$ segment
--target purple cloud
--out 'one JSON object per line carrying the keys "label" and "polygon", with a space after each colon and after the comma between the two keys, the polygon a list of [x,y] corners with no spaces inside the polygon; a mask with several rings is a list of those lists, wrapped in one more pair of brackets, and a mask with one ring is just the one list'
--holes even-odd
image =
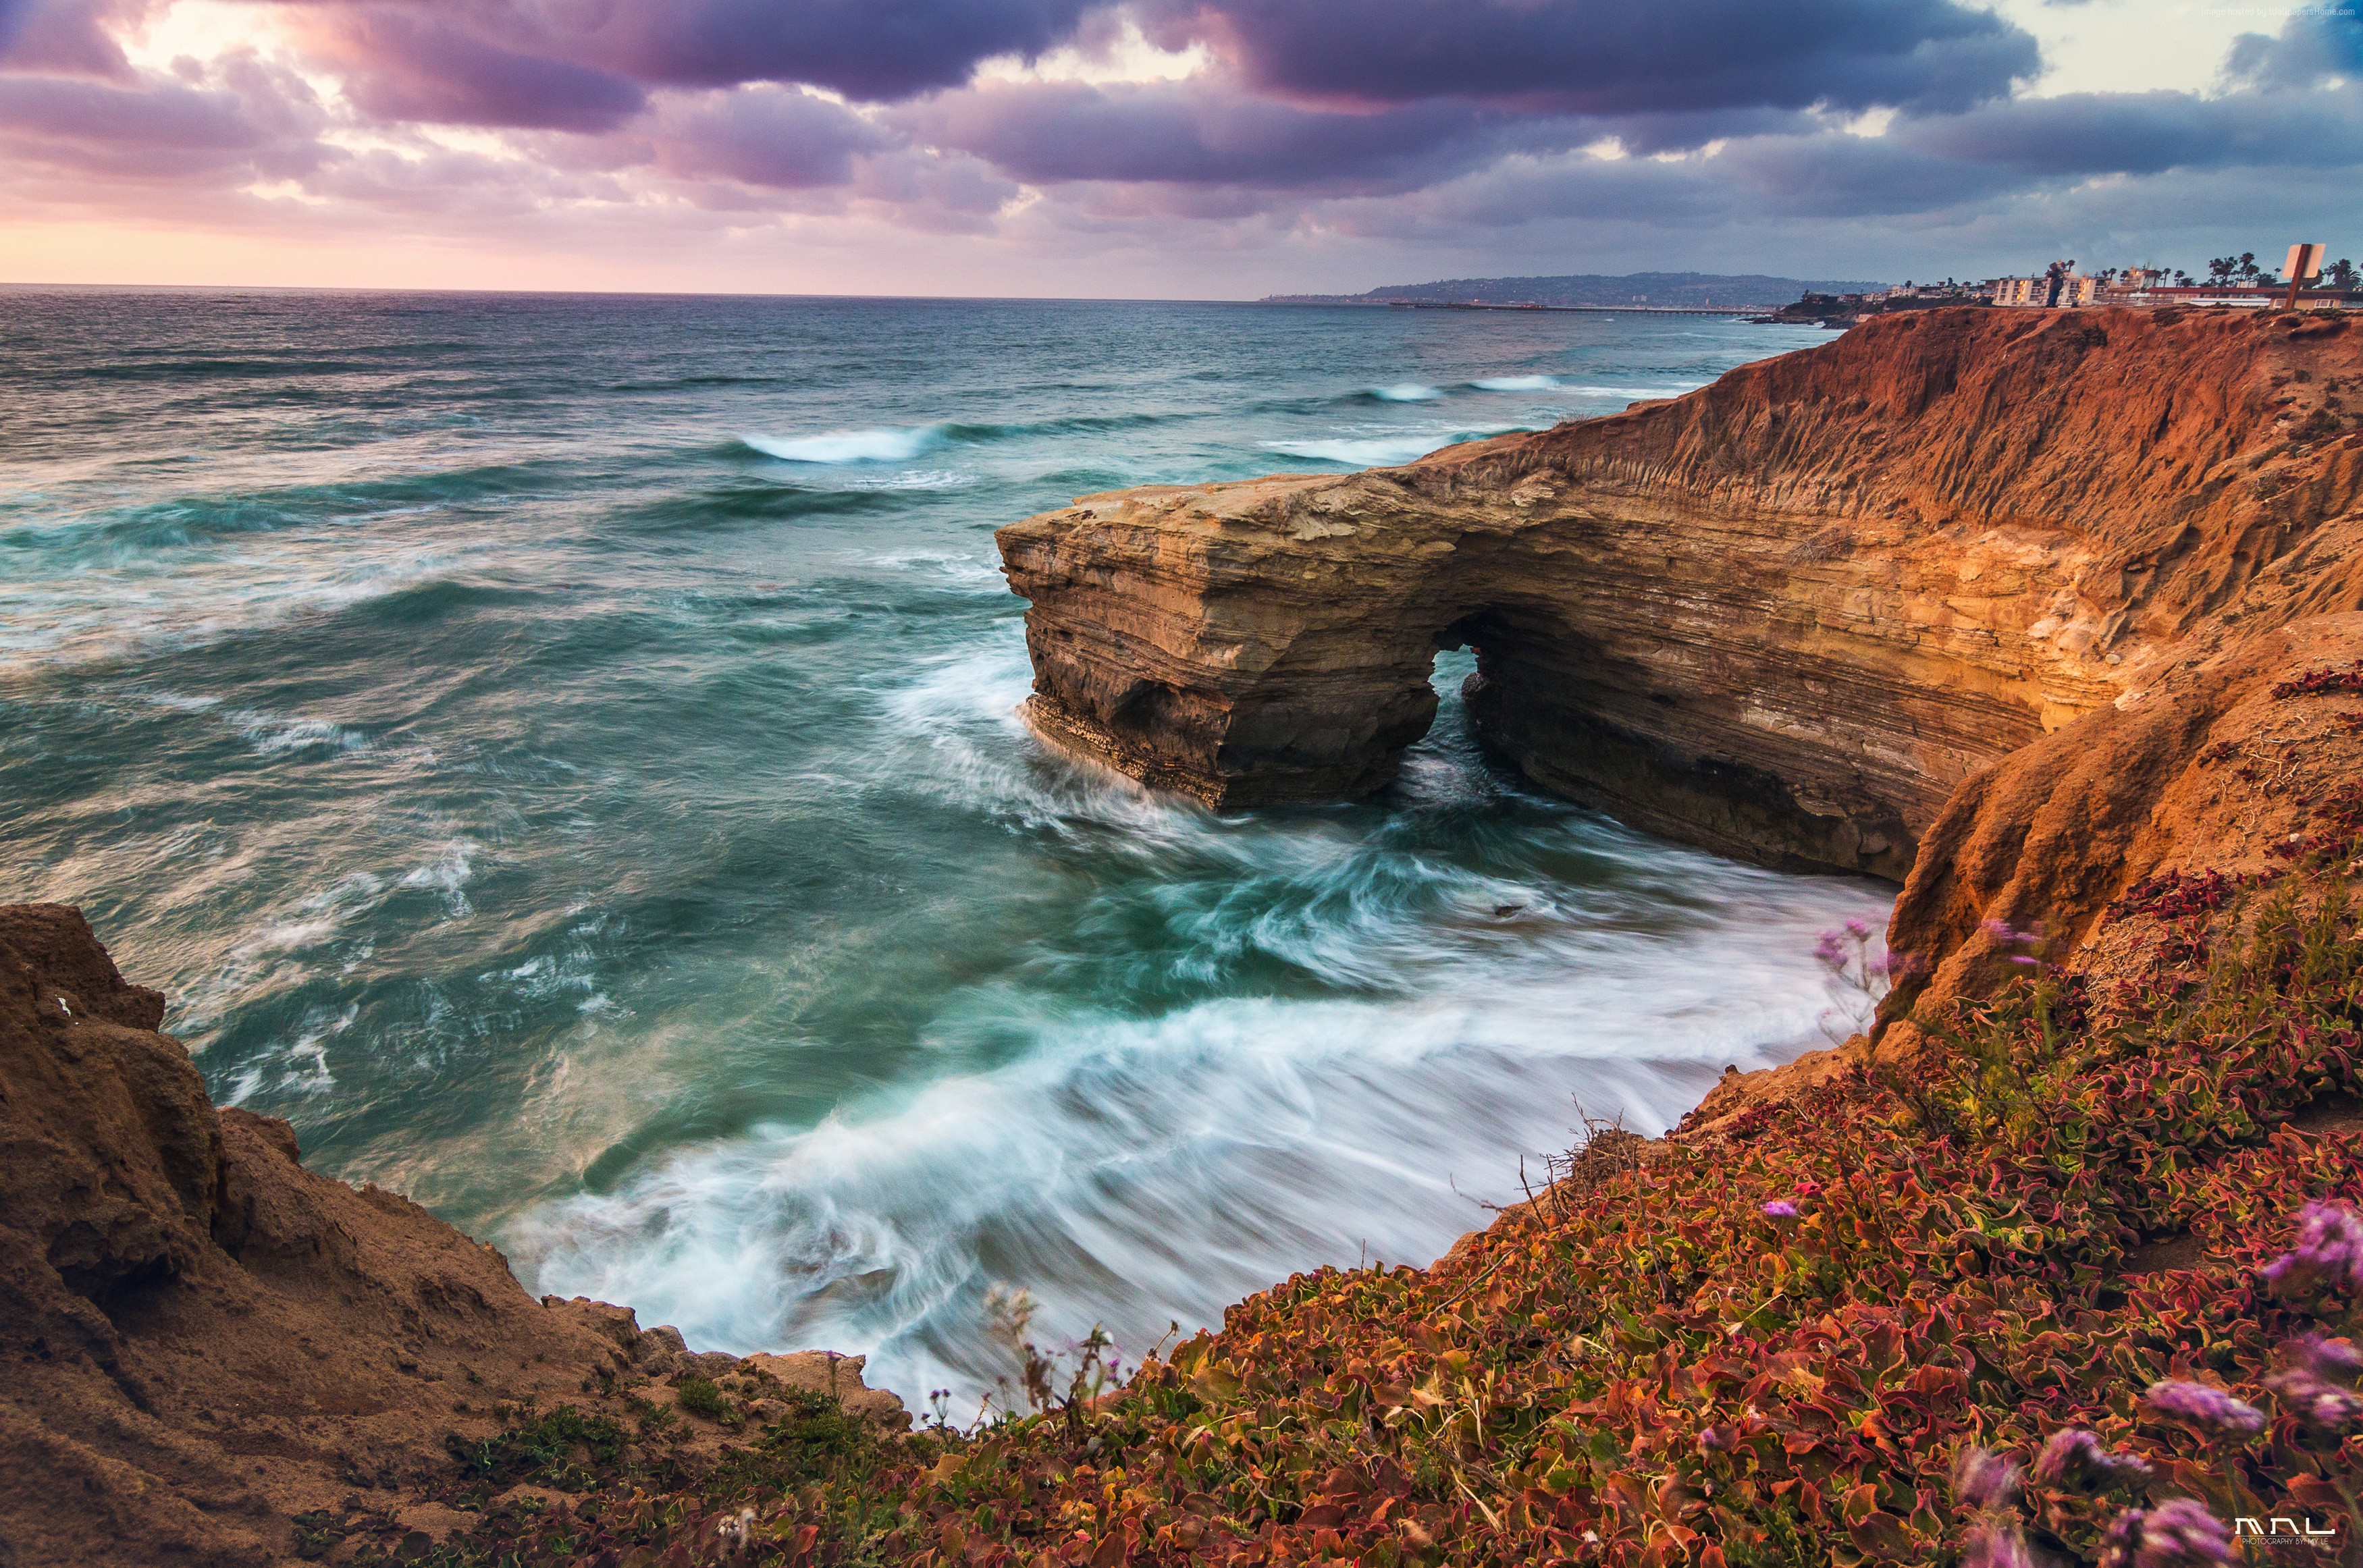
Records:
{"label": "purple cloud", "polygon": [[1465,105],[1427,103],[1372,113],[1325,113],[1195,81],[1100,86],[1073,83],[993,84],[934,99],[900,116],[923,139],[974,153],[1014,177],[1037,183],[1096,182],[1370,191],[1405,188],[1459,172],[1518,144],[1567,139],[1514,116]]}
{"label": "purple cloud", "polygon": [[319,13],[305,31],[319,58],[344,70],[348,95],[374,119],[508,127],[593,131],[609,128],[638,113],[647,103],[643,88],[627,77],[491,42],[434,17],[406,8],[374,6]]}
{"label": "purple cloud", "polygon": [[662,110],[655,162],[667,172],[685,179],[723,179],[771,190],[802,190],[846,184],[851,178],[854,155],[885,149],[894,139],[887,133],[838,105],[790,88],[750,88],[705,95]]}
{"label": "purple cloud", "polygon": [[1819,103],[1855,110],[1878,105],[1954,109],[2002,94],[2040,65],[2034,39],[1989,12],[1944,0],[1803,0],[1778,6],[1757,0],[1689,0],[1644,6],[1588,0],[1146,0],[1151,35],[1169,47],[1201,39],[1237,55],[1257,85],[1290,94],[1381,104],[1448,96],[1594,115],[1760,106],[1800,108]]}

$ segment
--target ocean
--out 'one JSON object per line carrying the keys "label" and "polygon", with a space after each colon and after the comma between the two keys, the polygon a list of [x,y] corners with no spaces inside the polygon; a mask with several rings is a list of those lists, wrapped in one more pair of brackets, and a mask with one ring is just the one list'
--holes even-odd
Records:
{"label": "ocean", "polygon": [[1721,1074],[1821,1044],[1830,1000],[1811,955],[1817,931],[1851,916],[1883,922],[1892,888],[1768,872],[1656,840],[1531,790],[1473,746],[1456,695],[1468,656],[1439,656],[1440,718],[1387,794],[1362,803],[1216,814],[1061,758],[1024,729],[1023,608],[998,574],[993,528],[1100,489],[1399,463],[1447,443],[1672,395],[1819,334],[1725,319],[1166,304],[7,290],[0,306],[0,898],[80,904],[132,979],[157,987],[217,1100],[292,1120],[313,1168],[403,1191],[506,1253],[530,1289],[621,1301],[704,1349],[836,1348],[915,1404],[944,1387],[967,1409],[1002,1370],[982,1320],[994,1286],[1029,1290],[1053,1341],[1104,1324],[1130,1356],[1299,1269],[1430,1261],[1519,1189],[1585,1114],[1659,1131]]}

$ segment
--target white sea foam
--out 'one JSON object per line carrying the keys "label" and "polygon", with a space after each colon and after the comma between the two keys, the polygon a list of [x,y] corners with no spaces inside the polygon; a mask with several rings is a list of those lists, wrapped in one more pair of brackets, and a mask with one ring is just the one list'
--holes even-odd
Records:
{"label": "white sea foam", "polygon": [[[1233,995],[1127,1014],[1059,981],[1003,972],[944,995],[917,1042],[944,1069],[855,1095],[816,1126],[770,1126],[674,1151],[610,1189],[531,1208],[503,1232],[538,1288],[625,1301],[704,1346],[740,1351],[821,1344],[872,1354],[872,1375],[914,1400],[942,1386],[977,1395],[999,1374],[978,1317],[985,1290],[1002,1280],[1032,1289],[1053,1335],[1104,1322],[1126,1348],[1218,1320],[1226,1303],[1295,1269],[1368,1257],[1425,1264],[1485,1215],[1468,1200],[1514,1198],[1518,1158],[1566,1146],[1576,1104],[1653,1132],[1680,1116],[1725,1065],[1769,1066],[1810,1039],[1829,999],[1808,956],[1817,930],[1884,903],[1867,884],[1781,876],[1662,845],[1568,809],[1534,803],[1535,867],[1587,858],[1609,869],[1587,881],[1459,863],[1333,814],[1222,816],[1013,741],[1027,667],[1015,622],[982,646],[927,664],[878,696],[902,742],[876,757],[871,787],[914,789],[1130,863],[1099,889],[1079,885],[1078,932],[1140,918],[1129,889],[1153,882],[1162,935],[1139,937],[1137,961],[1220,989],[1226,966],[1278,966],[1318,994]],[[1395,819],[1497,810],[1502,790],[1455,731],[1413,754]]]}
{"label": "white sea foam", "polygon": [[912,427],[891,427],[834,432],[800,437],[782,437],[743,433],[738,438],[751,449],[783,460],[820,465],[908,461],[941,440],[944,435],[939,425]]}
{"label": "white sea foam", "polygon": [[996,983],[952,998],[932,1031],[947,1052],[1016,1032],[1029,1044],[1007,1065],[857,1099],[814,1129],[774,1127],[677,1153],[614,1193],[578,1196],[531,1212],[506,1235],[544,1289],[632,1302],[646,1320],[677,1322],[695,1343],[740,1351],[819,1343],[872,1353],[874,1375],[911,1397],[937,1386],[981,1390],[996,1372],[975,1325],[982,1293],[997,1279],[1027,1286],[1043,1300],[1050,1331],[1079,1335],[1097,1320],[1135,1349],[1179,1318],[1187,1329],[1218,1320],[1224,1304],[1298,1267],[1371,1257],[1423,1264],[1484,1217],[1459,1192],[1495,1201],[1515,1194],[1515,1159],[1564,1145],[1575,1104],[1653,1132],[1680,1114],[1725,1065],[1764,1066],[1809,1032],[1824,999],[1800,953],[1822,922],[1869,902],[1857,889],[1808,885],[1781,899],[1740,872],[1727,915],[1675,935],[1649,935],[1539,912],[1514,931],[1430,933],[1413,994],[1367,999],[1224,999],[1148,1018],[1123,1017]]}
{"label": "white sea foam", "polygon": [[1459,434],[1428,432],[1370,437],[1292,440],[1268,440],[1258,443],[1262,448],[1286,455],[1360,468],[1389,466],[1406,463],[1469,437]]}
{"label": "white sea foam", "polygon": [[1409,403],[1437,400],[1444,395],[1440,389],[1421,383],[1406,382],[1370,389],[1373,396],[1387,402]]}
{"label": "white sea foam", "polygon": [[1564,389],[1586,396],[1643,400],[1679,397],[1707,383],[1697,381],[1686,381],[1663,385],[1575,384]]}
{"label": "white sea foam", "polygon": [[1546,374],[1526,374],[1478,379],[1470,384],[1479,390],[1499,392],[1537,392],[1559,389],[1562,384],[1557,377]]}

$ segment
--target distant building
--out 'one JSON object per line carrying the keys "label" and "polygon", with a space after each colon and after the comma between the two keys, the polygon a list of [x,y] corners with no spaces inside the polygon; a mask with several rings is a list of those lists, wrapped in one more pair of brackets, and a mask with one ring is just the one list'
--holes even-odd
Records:
{"label": "distant building", "polygon": [[[2135,308],[2158,308],[2169,305],[2224,308],[2272,308],[2286,298],[2286,285],[2217,284],[2173,286],[2163,283],[2168,272],[2161,269],[2128,268],[2113,273],[2095,274],[2060,273],[2056,268],[2043,276],[1993,279],[1987,288],[1995,306],[2044,308],[2051,303],[2054,279],[2058,282],[2058,306],[2061,308],[2109,305]],[[2298,295],[2301,307],[2341,306],[2357,303],[2336,290],[2306,290]]]}

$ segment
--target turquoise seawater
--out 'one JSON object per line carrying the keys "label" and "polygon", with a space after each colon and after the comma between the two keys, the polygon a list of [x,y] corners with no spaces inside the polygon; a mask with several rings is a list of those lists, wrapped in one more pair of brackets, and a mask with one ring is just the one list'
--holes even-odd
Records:
{"label": "turquoise seawater", "polygon": [[531,1287],[624,1301],[704,1348],[860,1350],[905,1396],[983,1386],[996,1371],[978,1315],[996,1282],[1031,1289],[1054,1335],[1104,1322],[1132,1350],[1299,1268],[1432,1259],[1589,1111],[1652,1132],[1681,1114],[1727,1063],[1752,1067],[1821,1041],[1814,932],[1848,916],[1881,919],[1892,890],[1857,880],[1779,876],[1656,841],[1525,789],[1470,745],[1455,694],[1466,656],[1441,660],[1442,715],[1390,793],[1362,804],[1215,815],[1048,753],[1013,716],[1028,686],[1021,612],[998,574],[993,528],[1096,489],[1402,461],[1453,439],[1613,411],[1813,340],[1810,331],[1709,319],[1100,304],[15,291],[0,303],[0,893],[81,904],[131,977],[159,987],[217,1099],[292,1119],[316,1168],[401,1189],[507,1252]]}

